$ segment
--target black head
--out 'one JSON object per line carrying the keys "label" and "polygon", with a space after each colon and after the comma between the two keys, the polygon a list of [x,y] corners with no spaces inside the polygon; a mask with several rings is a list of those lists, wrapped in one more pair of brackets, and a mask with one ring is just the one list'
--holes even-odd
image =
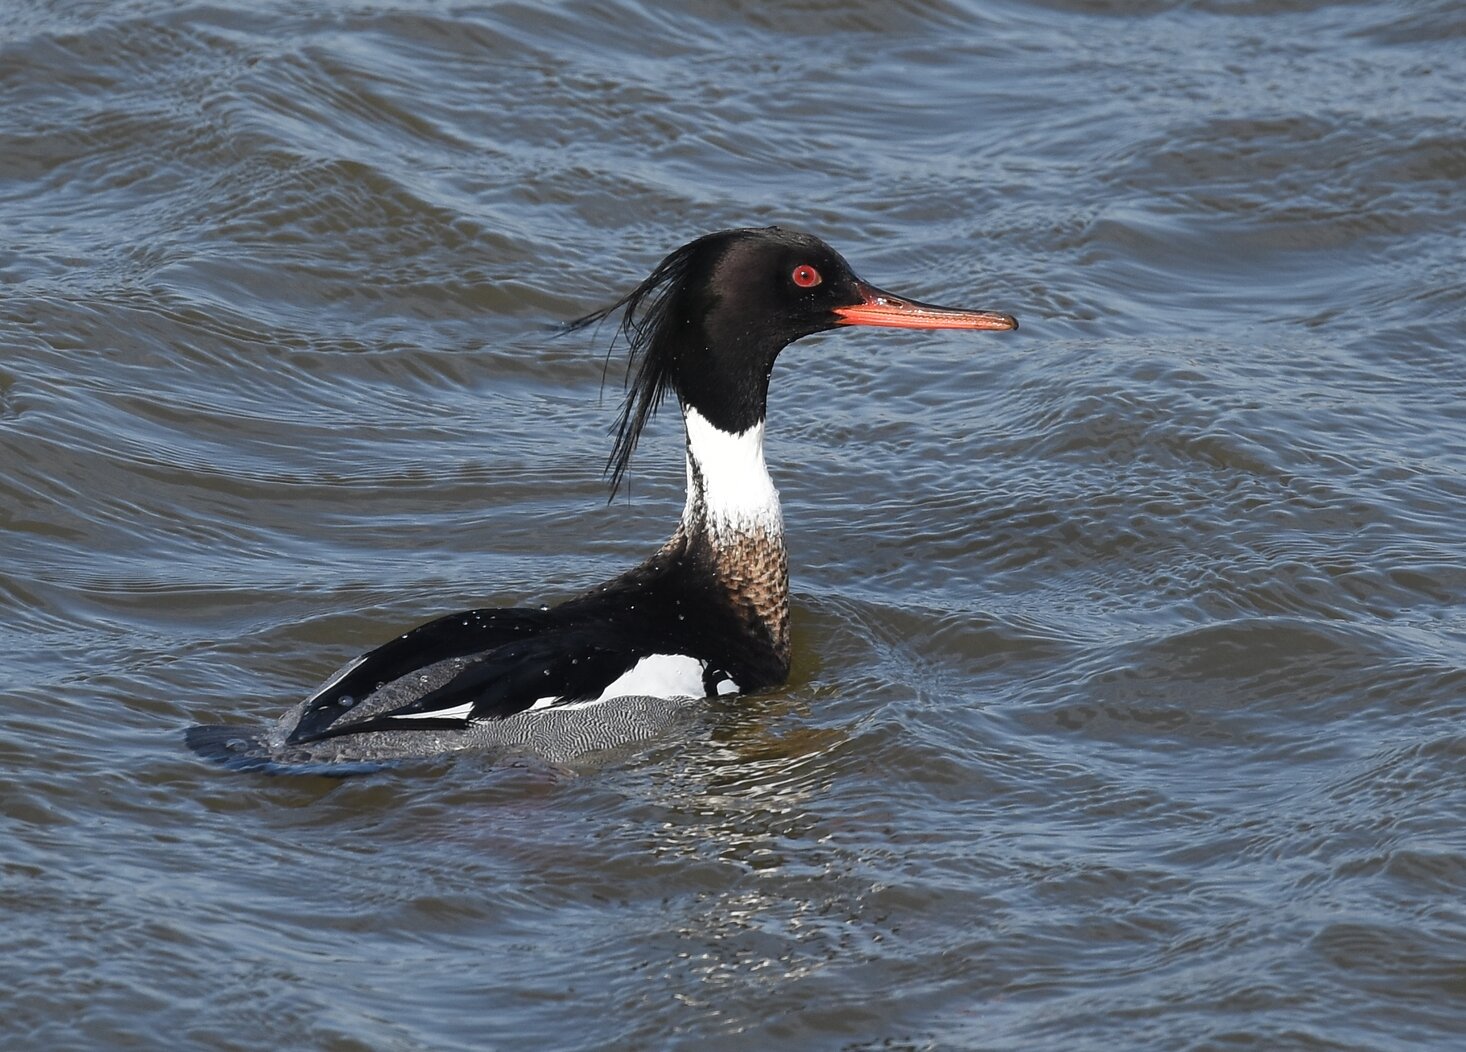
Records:
{"label": "black head", "polygon": [[769,376],[780,350],[799,338],[840,326],[856,324],[916,328],[1013,329],[1018,324],[1010,315],[934,307],[887,294],[860,280],[838,253],[813,235],[771,227],[722,231],[704,236],[670,253],[643,283],[615,304],[570,323],[570,330],[588,326],[624,308],[619,331],[630,345],[626,395],[617,426],[617,441],[607,465],[615,493],[643,427],[669,389],[717,428],[737,434],[764,420]]}

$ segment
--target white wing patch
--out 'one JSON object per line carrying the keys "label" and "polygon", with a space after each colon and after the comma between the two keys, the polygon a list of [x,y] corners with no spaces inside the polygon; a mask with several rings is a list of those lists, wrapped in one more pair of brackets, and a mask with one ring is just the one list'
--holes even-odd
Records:
{"label": "white wing patch", "polygon": [[473,707],[473,703],[469,702],[452,708],[409,713],[392,713],[392,719],[443,719],[466,718]]}
{"label": "white wing patch", "polygon": [[573,703],[563,706],[567,709],[584,707],[620,697],[699,698],[705,695],[703,676],[705,665],[703,661],[684,655],[653,654],[640,659],[635,665],[605,687],[599,696],[593,700]]}
{"label": "white wing patch", "polygon": [[309,705],[316,701],[343,681],[346,677],[366,660],[367,655],[362,655],[349,662],[334,674],[306,700],[305,704]]}
{"label": "white wing patch", "polygon": [[[562,704],[559,696],[546,696],[535,699],[528,711],[540,710],[552,707],[566,710],[583,708],[613,699],[625,697],[685,698],[701,698],[707,693],[704,684],[705,662],[685,655],[654,654],[643,658],[604,688],[597,698]],[[467,718],[473,707],[472,702],[448,709],[393,714],[391,718],[406,720]],[[723,678],[716,688],[718,695],[737,693],[739,688],[731,678]]]}

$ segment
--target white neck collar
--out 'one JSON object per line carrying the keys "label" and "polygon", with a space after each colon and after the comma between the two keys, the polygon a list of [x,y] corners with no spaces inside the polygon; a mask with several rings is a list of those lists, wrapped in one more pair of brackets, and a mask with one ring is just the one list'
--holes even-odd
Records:
{"label": "white neck collar", "polygon": [[707,529],[715,535],[729,530],[743,532],[755,529],[782,535],[782,518],[778,494],[768,473],[763,456],[764,421],[760,421],[746,430],[736,434],[718,429],[692,407],[684,407],[684,420],[687,442],[687,501],[683,515],[683,526],[694,528],[699,517],[703,518]]}

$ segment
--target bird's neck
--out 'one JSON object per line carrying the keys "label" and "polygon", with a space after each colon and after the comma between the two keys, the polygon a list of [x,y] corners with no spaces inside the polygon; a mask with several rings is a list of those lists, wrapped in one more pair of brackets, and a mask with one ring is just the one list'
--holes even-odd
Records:
{"label": "bird's neck", "polygon": [[731,539],[735,535],[759,534],[782,542],[783,527],[779,496],[768,473],[763,454],[763,420],[736,434],[721,430],[706,420],[694,407],[684,409],[686,444],[687,495],[681,526],[690,533],[705,532],[713,539]]}
{"label": "bird's neck", "polygon": [[678,534],[710,561],[712,571],[734,601],[769,630],[776,652],[787,663],[789,651],[788,570],[779,497],[766,468],[763,452],[763,420],[736,434],[718,429],[691,405],[683,408],[687,442],[687,496]]}

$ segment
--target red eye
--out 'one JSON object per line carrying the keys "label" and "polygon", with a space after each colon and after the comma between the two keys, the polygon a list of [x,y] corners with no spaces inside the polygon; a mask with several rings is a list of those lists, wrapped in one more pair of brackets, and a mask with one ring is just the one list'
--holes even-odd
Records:
{"label": "red eye", "polygon": [[791,276],[794,283],[801,288],[811,288],[821,283],[822,279],[818,271],[813,267],[807,264],[796,266]]}

